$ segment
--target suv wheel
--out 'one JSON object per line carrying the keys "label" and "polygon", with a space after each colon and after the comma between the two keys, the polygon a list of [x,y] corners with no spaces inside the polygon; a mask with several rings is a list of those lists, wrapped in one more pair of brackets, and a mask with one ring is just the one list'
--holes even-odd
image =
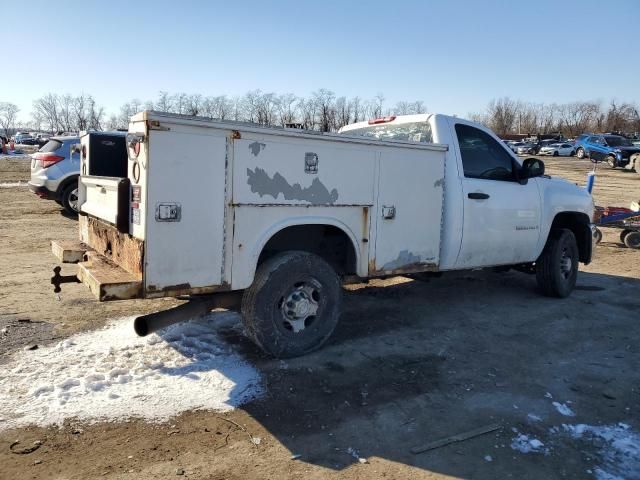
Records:
{"label": "suv wheel", "polygon": [[550,232],[549,237],[542,253],[536,262],[536,277],[538,285],[542,292],[546,296],[564,298],[570,295],[575,286],[578,270],[579,253],[575,237],[572,231],[567,229],[555,229]]}
{"label": "suv wheel", "polygon": [[581,159],[585,158],[585,152],[583,148],[578,148],[576,151],[576,156],[580,159]]}
{"label": "suv wheel", "polygon": [[257,270],[252,284],[243,294],[241,311],[246,333],[263,351],[275,357],[286,358],[303,355],[320,347],[329,337],[337,324],[340,312],[342,289],[340,280],[334,269],[319,256],[304,251],[291,251],[278,254],[264,262]]}
{"label": "suv wheel", "polygon": [[73,182],[64,189],[61,198],[61,202],[64,209],[67,213],[73,215],[77,215],[78,211],[78,186],[77,182]]}
{"label": "suv wheel", "polygon": [[617,161],[615,157],[611,155],[607,156],[607,163],[609,167],[613,169],[617,167],[618,166]]}

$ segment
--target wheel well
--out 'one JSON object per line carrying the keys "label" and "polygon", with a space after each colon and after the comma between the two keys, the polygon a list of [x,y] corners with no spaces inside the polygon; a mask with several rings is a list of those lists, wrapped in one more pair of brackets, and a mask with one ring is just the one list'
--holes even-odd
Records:
{"label": "wheel well", "polygon": [[79,175],[75,175],[69,177],[62,181],[58,187],[57,192],[56,192],[59,198],[61,198],[64,191],[70,184],[75,182],[77,183],[79,179]]}
{"label": "wheel well", "polygon": [[355,274],[357,269],[356,265],[357,257],[355,248],[349,236],[341,229],[332,225],[312,224],[292,226],[282,229],[269,239],[258,258],[258,265],[275,254],[285,251],[306,251],[318,255],[330,264],[338,274],[344,275]]}
{"label": "wheel well", "polygon": [[563,228],[571,230],[575,236],[579,252],[579,260],[584,263],[588,263],[590,261],[592,245],[592,237],[589,218],[586,214],[577,212],[564,212],[556,215],[551,226],[551,230]]}

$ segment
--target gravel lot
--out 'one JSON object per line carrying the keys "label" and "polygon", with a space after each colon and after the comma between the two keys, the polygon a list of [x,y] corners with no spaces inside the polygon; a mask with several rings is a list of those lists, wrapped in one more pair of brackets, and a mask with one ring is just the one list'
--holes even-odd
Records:
{"label": "gravel lot", "polygon": [[[422,478],[529,479],[640,478],[640,323],[640,252],[622,247],[616,230],[605,230],[593,264],[581,268],[576,291],[565,301],[538,296],[534,278],[521,273],[469,272],[448,275],[425,283],[400,277],[348,287],[341,323],[327,346],[314,354],[284,362],[263,357],[244,337],[236,320],[222,322],[216,333],[226,346],[239,354],[262,375],[265,395],[230,412],[189,411],[161,424],[135,419],[89,424],[70,419],[61,427],[29,427],[2,431],[5,412],[0,410],[0,479],[165,478],[179,476],[197,479],[313,478]],[[57,297],[48,281],[55,262],[48,246],[51,239],[77,238],[75,219],[64,217],[58,204],[40,200],[23,186],[5,186],[28,180],[28,159],[0,157],[0,330],[0,368],[8,368],[17,357],[37,354],[27,347],[53,345],[76,333],[93,331],[116,318],[169,307],[175,300],[128,301],[97,304],[83,286],[65,285]],[[594,196],[598,205],[626,206],[640,199],[640,174],[600,168]],[[548,172],[583,185],[591,163],[571,158],[544,158]],[[410,448],[492,424],[501,427],[493,432],[421,454],[412,454]],[[17,453],[29,445],[38,447],[31,453]],[[74,271],[67,265],[62,274]]]}

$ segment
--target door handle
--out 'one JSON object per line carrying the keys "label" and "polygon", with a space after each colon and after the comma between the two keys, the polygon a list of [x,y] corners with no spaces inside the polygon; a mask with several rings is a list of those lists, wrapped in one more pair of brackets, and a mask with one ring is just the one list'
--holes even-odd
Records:
{"label": "door handle", "polygon": [[490,198],[490,195],[485,193],[477,192],[472,192],[467,194],[469,199],[474,199],[481,200]]}

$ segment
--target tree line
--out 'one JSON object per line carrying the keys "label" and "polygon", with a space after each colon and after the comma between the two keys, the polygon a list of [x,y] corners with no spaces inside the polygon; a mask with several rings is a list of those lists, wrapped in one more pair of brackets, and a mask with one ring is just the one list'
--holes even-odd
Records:
{"label": "tree line", "polygon": [[327,89],[319,89],[306,98],[291,93],[279,94],[253,90],[241,96],[207,96],[196,94],[160,92],[155,99],[147,100],[134,99],[121,106],[118,113],[107,114],[104,107],[97,105],[92,95],[82,94],[78,96],[49,93],[34,101],[30,120],[27,124],[17,125],[16,118],[19,109],[13,104],[0,101],[0,126],[7,132],[14,131],[18,126],[50,132],[74,132],[91,129],[97,130],[126,129],[131,116],[143,110],[153,110],[225,120],[244,121],[266,126],[283,126],[296,123],[305,129],[323,131],[335,131],[347,124],[391,114],[410,114],[427,112],[423,101],[401,101],[390,107],[385,107],[385,95],[379,94],[372,99],[338,96],[332,91]]}
{"label": "tree line", "polygon": [[568,137],[574,137],[585,132],[617,132],[631,134],[640,132],[640,109],[637,104],[612,101],[607,105],[593,101],[581,101],[562,104],[540,104],[514,100],[506,97],[490,101],[484,112],[469,114],[469,118],[487,126],[500,136],[519,133],[524,134],[540,134],[561,133]]}
{"label": "tree line", "polygon": [[[321,131],[335,131],[347,124],[388,115],[426,113],[425,101],[401,101],[391,106],[386,106],[384,94],[369,98],[337,96],[332,90],[320,89],[305,98],[291,93],[279,94],[254,90],[240,96],[207,96],[196,94],[160,92],[155,99],[145,100],[134,99],[122,105],[117,113],[108,114],[103,106],[98,105],[92,95],[84,94],[77,95],[48,93],[34,101],[30,122],[19,124],[17,120],[18,107],[10,102],[0,102],[0,126],[8,136],[19,127],[54,133],[87,130],[126,129],[131,115],[146,109],[226,120],[244,121],[266,126],[283,126],[296,123],[305,129]],[[585,132],[640,132],[640,110],[637,104],[612,101],[607,105],[594,101],[583,101],[560,104],[531,103],[506,97],[490,101],[484,112],[468,114],[469,119],[482,123],[501,136],[514,133],[535,134],[561,133],[570,138]]]}

